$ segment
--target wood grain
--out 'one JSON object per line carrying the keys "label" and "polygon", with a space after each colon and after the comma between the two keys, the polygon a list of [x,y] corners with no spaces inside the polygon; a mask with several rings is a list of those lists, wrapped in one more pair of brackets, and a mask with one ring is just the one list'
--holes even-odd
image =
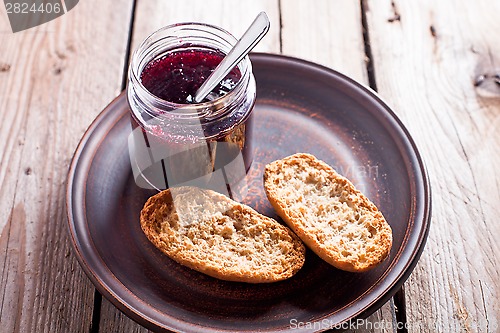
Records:
{"label": "wood grain", "polygon": [[127,40],[128,22],[130,15],[130,0],[119,7],[90,0],[81,2],[78,7],[62,17],[42,26],[14,34],[10,30],[5,12],[0,10],[0,101],[0,157],[0,217],[0,323],[2,332],[85,332],[89,330],[93,308],[94,289],[72,254],[67,236],[65,205],[65,181],[70,159],[83,132],[97,114],[119,92]]}
{"label": "wood grain", "polygon": [[101,311],[100,317],[99,332],[115,332],[138,333],[147,333],[152,332],[141,325],[135,322],[117,309],[114,305],[107,300],[103,298],[102,302]]}
{"label": "wood grain", "polygon": [[428,167],[433,194],[433,212],[431,230],[425,252],[407,284],[407,314],[411,332],[498,332],[500,317],[500,265],[498,237],[500,233],[498,218],[500,211],[500,139],[500,85],[494,81],[500,72],[500,45],[498,41],[500,3],[496,1],[425,1],[413,2],[393,0],[373,1],[368,2],[369,33],[374,62],[376,80],[379,92],[391,105],[407,126],[417,143]]}
{"label": "wood grain", "polygon": [[151,33],[167,25],[183,22],[197,22],[206,23],[218,26],[228,31],[238,39],[252,22],[259,12],[265,11],[268,16],[271,23],[271,27],[269,32],[255,48],[254,52],[273,52],[278,53],[280,44],[279,35],[279,6],[277,0],[240,1],[222,0],[215,0],[209,1],[199,0],[177,1],[172,0],[164,1],[155,0],[153,1],[141,1],[137,3],[136,13],[133,32],[132,51]]}
{"label": "wood grain", "polygon": [[360,2],[349,0],[331,1],[327,0],[314,1],[314,5],[308,0],[287,0],[281,2],[282,32],[282,53],[314,62],[331,68],[349,76],[361,83],[368,84],[366,68]]}

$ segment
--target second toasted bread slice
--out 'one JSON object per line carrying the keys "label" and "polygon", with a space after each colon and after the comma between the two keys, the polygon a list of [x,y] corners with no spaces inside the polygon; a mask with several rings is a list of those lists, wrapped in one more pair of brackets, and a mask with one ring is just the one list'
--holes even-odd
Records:
{"label": "second toasted bread slice", "polygon": [[264,174],[264,185],[266,193],[272,205],[279,215],[302,240],[306,245],[325,261],[340,269],[355,272],[361,272],[373,268],[388,256],[392,243],[392,231],[382,214],[370,200],[354,187],[352,183],[344,177],[338,174],[333,168],[309,154],[295,154],[267,165]]}
{"label": "second toasted bread slice", "polygon": [[305,259],[305,247],[293,232],[273,219],[262,215],[251,208],[214,191],[192,187],[178,187],[161,192],[149,198],[141,212],[140,220],[142,229],[150,241],[159,249],[171,258],[179,263],[206,274],[224,280],[257,283],[280,281],[292,277],[302,266]]}

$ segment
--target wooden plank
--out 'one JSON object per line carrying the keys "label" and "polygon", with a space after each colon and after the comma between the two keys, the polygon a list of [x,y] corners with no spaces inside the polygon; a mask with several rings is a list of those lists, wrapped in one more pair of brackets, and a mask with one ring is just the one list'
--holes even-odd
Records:
{"label": "wooden plank", "polygon": [[311,1],[303,0],[287,0],[281,2],[282,32],[282,48],[283,54],[293,56],[321,64],[341,72],[364,84],[368,84],[366,70],[364,46],[360,2],[350,0],[338,0],[334,1],[324,0]]}
{"label": "wooden plank", "polygon": [[[281,36],[283,54],[305,59],[332,68],[349,76],[363,84],[368,85],[363,34],[361,7],[359,2],[350,0],[334,1],[323,0],[312,3],[306,0],[288,0],[281,2],[282,31]],[[395,320],[394,308],[389,301],[378,311],[364,321],[359,322],[356,326],[355,332],[389,332],[396,327]]]}
{"label": "wooden plank", "polygon": [[410,331],[459,332],[496,332],[499,326],[500,314],[500,263],[498,237],[500,230],[498,219],[500,203],[500,135],[500,87],[494,76],[500,74],[500,45],[498,41],[500,1],[483,1],[465,2],[449,0],[415,2],[394,0],[368,1],[368,25],[378,91],[391,105],[407,126],[420,149],[428,168],[433,192],[433,211],[431,231],[424,254],[406,286],[407,316]]}
{"label": "wooden plank", "polygon": [[[150,1],[138,1],[136,7],[131,51],[135,49],[143,39],[156,30],[166,25],[182,22],[203,22],[219,26],[231,32],[235,37],[239,38],[260,11],[265,11],[271,22],[271,30],[253,51],[278,53],[280,49],[279,34],[279,8],[277,0],[240,1],[222,0],[207,1],[201,0],[178,1],[152,0]],[[103,300],[101,311],[100,332],[149,332],[117,310],[110,302]]]}
{"label": "wooden plank", "polygon": [[279,53],[279,9],[277,0],[239,1],[237,2],[229,0],[216,0],[208,1],[200,0],[178,1],[162,1],[157,0],[153,1],[140,1],[137,5],[133,34],[132,51],[151,33],[167,25],[182,22],[199,22],[212,24],[224,28],[237,38],[241,37],[258,13],[265,10],[271,22],[271,30],[258,45],[254,49],[255,52],[270,52]]}
{"label": "wooden plank", "polygon": [[67,233],[65,207],[65,182],[70,159],[83,132],[98,113],[120,90],[131,5],[131,1],[123,2],[121,6],[89,0],[82,1],[74,10],[50,23],[22,32],[12,34],[4,11],[0,11],[0,116],[0,198],[0,300],[0,322],[2,332],[88,332],[92,316],[94,288],[81,269],[71,251]]}
{"label": "wooden plank", "polygon": [[148,333],[152,332],[139,324],[135,322],[117,309],[114,305],[107,300],[103,298],[101,308],[101,318],[99,326],[99,332],[116,332],[139,333]]}

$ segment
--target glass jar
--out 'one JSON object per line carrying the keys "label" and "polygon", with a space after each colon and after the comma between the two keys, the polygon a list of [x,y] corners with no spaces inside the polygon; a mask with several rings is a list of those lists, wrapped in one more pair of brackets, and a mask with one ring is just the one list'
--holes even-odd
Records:
{"label": "glass jar", "polygon": [[239,79],[227,93],[219,95],[214,99],[195,104],[173,102],[160,98],[148,90],[143,83],[141,75],[148,65],[153,64],[170,55],[188,52],[195,53],[202,57],[207,52],[227,54],[237,41],[233,36],[223,29],[211,25],[195,23],[185,23],[167,26],[155,32],[145,39],[133,54],[129,70],[129,77],[127,92],[133,131],[129,138],[129,148],[132,167],[136,184],[142,187],[160,190],[173,186],[188,185],[207,187],[232,196],[242,197],[246,184],[242,184],[252,161],[252,113],[256,96],[256,87],[249,56],[245,57],[237,66]]}

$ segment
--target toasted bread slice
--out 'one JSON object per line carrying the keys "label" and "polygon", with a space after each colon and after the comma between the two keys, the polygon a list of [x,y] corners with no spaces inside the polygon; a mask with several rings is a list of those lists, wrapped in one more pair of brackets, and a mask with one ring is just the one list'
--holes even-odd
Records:
{"label": "toasted bread slice", "polygon": [[309,154],[296,154],[266,165],[264,176],[264,185],[266,193],[271,203],[278,214],[309,248],[325,261],[340,269],[355,272],[361,272],[373,268],[387,257],[392,245],[392,231],[382,214],[370,200],[354,187],[350,181],[336,172],[333,168]]}
{"label": "toasted bread slice", "polygon": [[262,215],[250,208],[214,191],[192,187],[178,187],[161,192],[149,198],[141,212],[140,220],[142,229],[150,241],[159,249],[171,258],[179,263],[198,271],[222,280],[256,283],[272,282],[286,279],[294,275],[303,265],[305,258],[305,248],[303,244],[293,232],[273,219]]}

